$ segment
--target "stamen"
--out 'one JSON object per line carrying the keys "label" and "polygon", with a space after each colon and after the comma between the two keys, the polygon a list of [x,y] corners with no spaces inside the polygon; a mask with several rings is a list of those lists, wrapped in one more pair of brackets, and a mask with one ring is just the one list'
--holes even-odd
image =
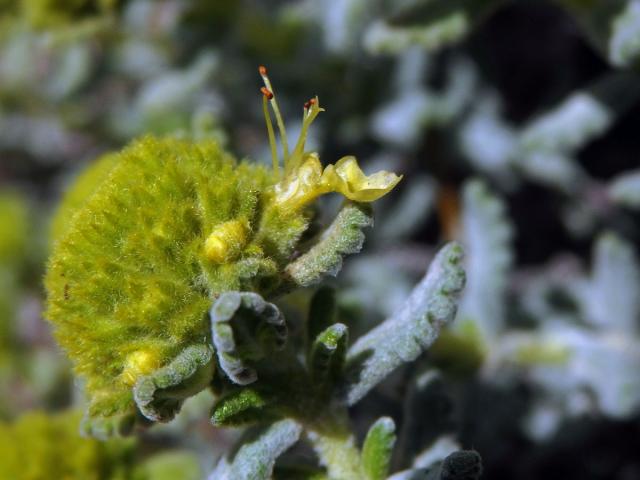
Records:
{"label": "stamen", "polygon": [[324,111],[319,105],[317,98],[316,97],[306,102],[309,106],[304,117],[300,135],[290,158],[290,162],[285,165],[285,174],[286,174],[298,167],[301,163],[304,155],[304,150],[308,129],[311,124],[320,112]]}
{"label": "stamen", "polygon": [[272,92],[270,91],[265,87],[261,87],[260,92],[269,100],[271,100],[273,97],[274,96]]}
{"label": "stamen", "polygon": [[[305,103],[307,111],[308,110],[309,110],[316,104],[316,100],[315,98],[311,98],[310,100]],[[308,111],[307,113],[309,113]]]}
{"label": "stamen", "polygon": [[274,131],[270,115],[268,108],[267,101],[274,95],[265,88],[267,87],[262,87],[263,99],[263,111],[267,127],[269,142],[271,153],[273,170],[275,175],[278,180],[280,179],[280,169],[279,160],[277,154],[277,149]]}
{"label": "stamen", "polygon": [[275,115],[282,142],[285,170],[288,170],[287,164],[289,157],[289,151],[285,127],[275,96],[271,83],[267,75],[267,70],[265,66],[260,66],[259,71],[266,88],[272,95],[269,99]]}

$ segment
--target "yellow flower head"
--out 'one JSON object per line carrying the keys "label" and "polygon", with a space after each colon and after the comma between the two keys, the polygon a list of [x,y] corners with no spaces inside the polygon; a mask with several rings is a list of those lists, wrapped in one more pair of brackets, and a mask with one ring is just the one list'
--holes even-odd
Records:
{"label": "yellow flower head", "polygon": [[334,165],[329,165],[323,170],[318,154],[304,151],[308,128],[320,112],[324,111],[320,106],[318,98],[313,98],[304,105],[303,122],[301,132],[293,151],[289,154],[288,144],[283,121],[265,67],[260,67],[260,73],[266,86],[262,88],[263,98],[263,108],[268,131],[275,174],[280,177],[280,170],[274,132],[267,104],[270,103],[274,111],[283,147],[284,161],[284,175],[275,186],[275,201],[286,209],[299,209],[323,194],[337,192],[356,202],[373,202],[392,190],[403,177],[384,170],[368,176],[364,174],[353,156],[343,157]]}

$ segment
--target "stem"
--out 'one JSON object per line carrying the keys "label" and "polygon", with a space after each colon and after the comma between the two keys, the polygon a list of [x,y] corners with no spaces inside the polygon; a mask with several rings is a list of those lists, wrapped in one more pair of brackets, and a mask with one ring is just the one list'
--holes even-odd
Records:
{"label": "stem", "polygon": [[277,150],[274,131],[267,105],[267,97],[263,95],[263,110],[268,133],[269,142],[271,151],[273,170],[278,180],[280,177],[280,169],[279,162],[277,154]]}
{"label": "stem", "polygon": [[285,166],[286,166],[288,159],[289,155],[289,151],[287,138],[284,124],[278,105],[273,88],[269,79],[266,73],[266,69],[264,70],[261,69],[260,74],[266,87],[273,95],[270,100],[269,100],[274,111],[276,121],[280,134],[283,150],[283,155]]}
{"label": "stem", "polygon": [[360,452],[355,443],[355,438],[344,421],[338,421],[334,418],[330,418],[308,427],[307,432],[308,437],[319,457],[321,462],[326,467],[330,480],[359,480],[365,477],[362,465]]}

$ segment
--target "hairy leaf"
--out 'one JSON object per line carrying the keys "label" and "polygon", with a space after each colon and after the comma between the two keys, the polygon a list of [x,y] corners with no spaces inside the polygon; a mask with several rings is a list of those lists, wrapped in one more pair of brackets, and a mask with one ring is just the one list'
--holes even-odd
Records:
{"label": "hairy leaf", "polygon": [[265,395],[256,390],[249,387],[245,387],[234,391],[221,398],[213,408],[211,415],[211,421],[214,426],[237,426],[249,423],[253,423],[266,420],[275,416],[269,410],[272,401]]}
{"label": "hairy leaf", "polygon": [[640,316],[640,299],[637,294],[640,290],[640,267],[633,246],[613,233],[606,233],[599,238],[595,247],[591,285],[586,298],[587,313],[590,321],[599,327],[629,334],[639,331],[638,320]]}
{"label": "hairy leaf", "polygon": [[336,314],[336,300],[335,289],[329,286],[320,286],[312,298],[309,310],[309,314],[307,324],[307,336],[309,343],[313,342],[320,333],[334,323],[334,319]]}
{"label": "hairy leaf", "polygon": [[314,382],[317,386],[324,384],[331,385],[342,371],[345,359],[348,341],[348,327],[340,322],[329,327],[318,335],[311,348],[309,362],[310,373]]}
{"label": "hairy leaf", "polygon": [[309,286],[317,284],[327,275],[337,275],[342,266],[342,260],[345,255],[359,252],[362,247],[365,237],[361,230],[365,227],[373,226],[373,220],[371,212],[371,207],[365,204],[351,203],[346,203],[333,222],[323,234],[319,241],[309,251],[287,266],[285,270],[292,282],[300,286]]}
{"label": "hairy leaf", "polygon": [[392,419],[388,417],[382,417],[374,423],[369,430],[365,439],[362,451],[362,457],[363,467],[369,480],[384,480],[388,474],[393,448],[396,440],[395,429],[395,425]]}
{"label": "hairy leaf", "polygon": [[210,382],[213,376],[215,365],[212,361],[213,353],[211,347],[204,345],[195,345],[185,349],[168,365],[157,370],[151,374],[139,378],[134,388],[134,398],[141,413],[149,420],[163,422],[171,421],[180,409],[184,400],[204,389]]}
{"label": "hairy leaf", "polygon": [[271,476],[276,460],[279,456],[296,443],[302,431],[302,427],[292,420],[283,420],[272,425],[254,440],[243,444],[230,462],[223,459],[209,476],[209,480],[268,480]]}
{"label": "hairy leaf", "polygon": [[348,404],[354,404],[390,373],[403,363],[413,361],[435,341],[442,327],[454,319],[457,311],[457,303],[465,282],[465,274],[462,266],[463,258],[463,249],[458,243],[450,243],[441,249],[432,263],[425,277],[416,287],[402,309],[393,316],[357,340],[348,353],[347,357],[345,394]]}
{"label": "hairy leaf", "polygon": [[610,195],[614,201],[621,205],[631,208],[640,209],[640,170],[634,170],[621,175],[614,179],[609,188]]}
{"label": "hairy leaf", "polygon": [[512,227],[506,215],[505,206],[501,199],[491,192],[483,182],[475,180],[465,184],[463,195],[463,241],[466,252],[465,268],[467,275],[466,287],[460,303],[458,320],[454,326],[458,333],[465,329],[465,323],[470,322],[476,325],[485,339],[494,337],[503,327],[505,319],[504,307],[509,271],[513,260],[512,245]]}
{"label": "hairy leaf", "polygon": [[287,329],[284,317],[278,308],[274,304],[266,302],[260,295],[250,292],[237,292],[233,291],[220,294],[210,311],[212,336],[220,367],[233,382],[240,385],[247,385],[257,380],[257,372],[250,364],[262,358],[271,350],[283,348],[287,336]]}

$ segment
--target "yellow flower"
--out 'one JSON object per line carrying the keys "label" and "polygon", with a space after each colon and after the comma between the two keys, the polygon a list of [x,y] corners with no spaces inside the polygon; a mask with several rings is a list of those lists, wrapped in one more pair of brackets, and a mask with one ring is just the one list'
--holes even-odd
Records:
{"label": "yellow flower", "polygon": [[276,185],[276,202],[286,208],[298,209],[312,201],[319,196],[327,193],[336,192],[351,200],[359,202],[373,202],[392,190],[402,177],[388,171],[381,171],[369,176],[365,175],[360,168],[354,156],[344,157],[334,165],[329,165],[323,170],[317,153],[306,154],[303,164]]}
{"label": "yellow flower", "polygon": [[342,157],[335,165],[329,165],[323,170],[318,154],[304,151],[308,128],[320,112],[324,110],[320,107],[318,97],[313,98],[305,104],[301,132],[293,151],[289,154],[286,133],[271,84],[268,78],[264,67],[260,67],[260,73],[266,86],[262,88],[264,113],[268,130],[275,175],[280,176],[279,160],[277,156],[274,132],[267,106],[269,102],[274,111],[282,142],[284,157],[284,177],[275,185],[275,201],[284,208],[296,210],[306,205],[321,195],[333,192],[339,193],[351,200],[359,202],[373,202],[392,190],[403,177],[390,172],[381,171],[369,176],[365,175],[353,156]]}
{"label": "yellow flower", "polygon": [[322,177],[323,184],[327,186],[331,192],[336,192],[340,193],[350,200],[361,202],[372,202],[383,196],[394,188],[402,178],[394,173],[385,171],[379,171],[367,177],[360,168],[355,157],[351,156],[341,158],[335,165],[327,166]]}

